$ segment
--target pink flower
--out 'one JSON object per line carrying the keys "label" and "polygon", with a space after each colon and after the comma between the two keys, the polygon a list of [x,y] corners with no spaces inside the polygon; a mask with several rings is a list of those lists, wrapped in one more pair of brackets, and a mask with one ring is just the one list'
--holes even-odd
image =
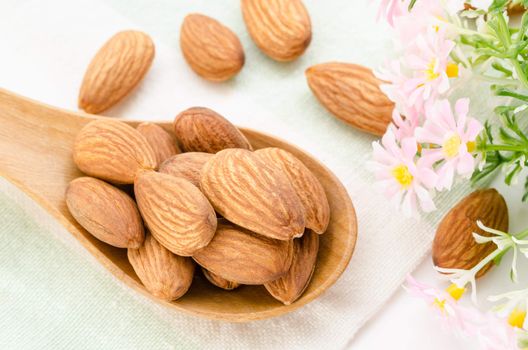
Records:
{"label": "pink flower", "polygon": [[477,337],[484,350],[518,350],[517,341],[517,336],[514,328],[509,325],[505,320],[498,317],[492,313],[482,314],[480,323],[476,326],[475,331]]}
{"label": "pink flower", "polygon": [[411,108],[420,113],[426,105],[448,91],[450,84],[449,78],[458,77],[458,65],[449,62],[449,56],[455,45],[453,41],[445,39],[444,31],[431,29],[407,41],[411,43],[406,50],[407,54],[401,60],[392,60],[383,68],[376,72],[376,77],[388,83],[380,85],[382,90],[404,113]]}
{"label": "pink flower", "polygon": [[392,116],[393,123],[389,126],[391,127],[397,139],[402,140],[406,138],[414,137],[415,129],[419,126],[421,121],[420,114],[413,108],[408,108],[404,116],[401,115],[395,107]]}
{"label": "pink flower", "polygon": [[484,313],[475,308],[461,306],[457,302],[465,292],[465,288],[459,288],[454,284],[450,286],[445,290],[440,290],[428,285],[416,281],[412,276],[408,275],[404,288],[413,296],[422,299],[435,311],[437,316],[443,321],[443,325],[448,328],[455,331],[460,335],[476,337],[486,350],[517,350],[517,344],[515,330],[504,321],[492,313]]}
{"label": "pink flower", "polygon": [[417,127],[415,134],[418,142],[432,145],[431,148],[422,150],[422,158],[424,162],[431,165],[441,163],[437,169],[438,173],[438,181],[436,187],[439,190],[445,189],[450,190],[453,183],[455,172],[464,177],[469,177],[474,169],[476,162],[472,154],[475,148],[475,139],[483,128],[481,124],[476,120],[467,116],[469,108],[469,99],[465,98],[457,101],[455,105],[455,109],[456,119],[453,114],[448,100],[443,100],[437,101],[433,106],[427,106],[425,114],[426,120],[423,127]]}
{"label": "pink flower", "polygon": [[445,39],[443,30],[437,31],[431,28],[419,35],[413,45],[408,48],[404,63],[411,72],[411,76],[406,82],[403,87],[404,91],[408,97],[410,105],[424,105],[427,101],[445,93],[450,88],[449,78],[458,76],[458,66],[449,62],[449,56],[455,45],[453,41]]}
{"label": "pink flower", "polygon": [[423,165],[419,162],[415,162],[415,158],[417,151],[417,144],[415,138],[406,138],[401,141],[401,148],[391,127],[389,128],[381,141],[381,145],[378,141],[373,143],[373,155],[374,161],[370,163],[372,169],[378,181],[377,185],[381,187],[387,197],[392,199],[397,205],[401,205],[405,214],[410,215],[417,211],[417,200],[423,211],[428,212],[435,209],[429,190],[433,188],[436,183],[436,175],[432,169]]}
{"label": "pink flower", "polygon": [[404,4],[408,1],[398,0],[381,0],[378,10],[377,19],[384,18],[392,27],[394,24],[394,19],[404,14],[408,5]]}
{"label": "pink flower", "polygon": [[443,322],[444,327],[462,332],[466,334],[472,331],[471,322],[479,316],[476,310],[462,307],[457,302],[459,298],[463,295],[465,289],[456,287],[455,285],[450,286],[447,290],[440,290],[428,285],[418,282],[409,274],[406,279],[406,285],[403,287],[408,291],[411,296],[416,297],[423,300],[434,310],[436,314]]}

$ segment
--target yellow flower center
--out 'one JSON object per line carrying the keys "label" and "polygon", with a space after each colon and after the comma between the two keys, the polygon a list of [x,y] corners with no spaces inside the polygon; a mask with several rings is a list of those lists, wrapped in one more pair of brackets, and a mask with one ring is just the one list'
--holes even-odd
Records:
{"label": "yellow flower center", "polygon": [[459,288],[456,284],[452,283],[446,290],[446,291],[453,299],[458,301],[463,295],[465,293],[466,289],[464,288]]}
{"label": "yellow flower center", "polygon": [[403,189],[405,189],[409,188],[412,183],[413,179],[412,175],[409,171],[408,167],[402,164],[397,166],[392,170],[392,174],[395,179],[401,185]]}
{"label": "yellow flower center", "polygon": [[470,153],[474,152],[476,149],[476,142],[472,141],[466,143],[467,151]]}
{"label": "yellow flower center", "polygon": [[441,300],[437,298],[434,299],[433,305],[437,307],[443,312],[445,311],[445,308],[446,300]]}
{"label": "yellow flower center", "polygon": [[[455,300],[457,301],[462,297],[466,290],[465,288],[460,288],[455,284],[451,284],[447,289],[446,287],[446,292]],[[439,308],[441,312],[445,312],[445,311],[447,300],[443,299],[435,298],[434,302],[433,300],[433,305],[438,308]]]}
{"label": "yellow flower center", "polygon": [[429,64],[427,65],[427,69],[425,70],[426,80],[428,81],[432,81],[438,78],[441,75],[435,71],[437,61],[436,58],[433,58]]}
{"label": "yellow flower center", "polygon": [[449,78],[454,78],[458,77],[459,72],[459,68],[457,64],[453,63],[448,63],[446,69],[446,73]]}
{"label": "yellow flower center", "polygon": [[[441,16],[440,17],[439,15],[435,17],[442,22],[447,22],[447,20]],[[433,25],[433,27],[435,30],[435,32],[438,32],[440,30],[440,26],[438,25]]]}
{"label": "yellow flower center", "polygon": [[461,144],[461,140],[459,136],[455,134],[446,140],[443,145],[443,151],[446,156],[446,157],[450,158],[454,157],[458,155],[460,146]]}
{"label": "yellow flower center", "polygon": [[512,327],[516,327],[522,329],[526,318],[526,311],[521,309],[515,308],[511,313],[508,319],[508,322]]}

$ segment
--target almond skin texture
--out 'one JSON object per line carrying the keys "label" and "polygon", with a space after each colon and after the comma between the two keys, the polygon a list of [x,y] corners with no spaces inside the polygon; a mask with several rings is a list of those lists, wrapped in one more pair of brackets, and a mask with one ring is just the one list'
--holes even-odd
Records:
{"label": "almond skin texture", "polygon": [[210,109],[201,107],[193,107],[184,111],[177,116],[174,121],[174,132],[184,152],[195,152],[216,153],[224,149],[231,148],[235,148],[252,149],[250,143],[242,133],[232,124],[222,116]]}
{"label": "almond skin texture", "polygon": [[293,261],[288,273],[276,280],[265,284],[265,287],[272,296],[286,305],[289,305],[295,301],[301,296],[308,285],[314,272],[316,263],[319,246],[319,236],[314,232],[308,230],[303,236],[293,241]]}
{"label": "almond skin texture", "polygon": [[211,159],[213,155],[209,153],[197,152],[188,152],[186,153],[178,154],[166,160],[160,167],[159,172],[186,179],[199,188],[200,177],[201,175],[201,170],[207,161]]}
{"label": "almond skin texture", "polygon": [[228,220],[249,230],[268,237],[281,240],[288,240],[302,235],[305,227],[304,212],[302,205],[287,177],[274,166],[266,162],[259,156],[249,151],[240,149],[228,149],[218,153],[208,161],[202,169],[202,176],[200,182],[201,189],[218,213]]}
{"label": "almond skin texture", "polygon": [[191,285],[193,278],[195,267],[194,261],[191,258],[178,256],[172,253],[155,240],[151,235],[147,235],[144,244],[138,249],[128,249],[127,256],[134,270],[145,287],[151,294],[161,299],[172,301],[178,299],[186,293]]}
{"label": "almond skin texture", "polygon": [[195,253],[193,257],[196,262],[209,271],[225,279],[243,284],[257,285],[275,280],[285,274],[291,265],[293,254],[293,246],[292,241],[283,241],[270,239],[256,234],[221,219],[216,233],[209,245]]}
{"label": "almond skin texture", "polygon": [[79,107],[89,113],[97,114],[106,110],[121,100],[140,82],[150,67],[155,54],[154,44],[149,36],[139,31],[124,31],[116,34],[100,49],[90,63],[84,76],[80,91],[78,103]]}
{"label": "almond skin texture", "polygon": [[166,174],[157,173],[152,171],[144,171],[138,175],[134,184],[134,189],[138,206],[145,223],[156,240],[172,252],[181,256],[190,256],[197,250],[207,245],[215,233],[217,222],[215,212],[207,200],[197,187],[193,185],[187,180]]}
{"label": "almond skin texture", "polygon": [[202,268],[203,273],[207,280],[212,284],[216,286],[225,290],[231,290],[236,289],[240,285],[236,282],[232,282],[225,279],[206,270],[206,269]]}
{"label": "almond skin texture", "polygon": [[312,35],[311,28],[311,23],[309,15],[301,0],[242,0],[241,4],[243,16],[245,23],[250,35],[257,46],[268,56],[278,61],[291,61],[302,55],[310,43]]}
{"label": "almond skin texture", "polygon": [[145,137],[152,148],[156,155],[157,163],[160,164],[167,159],[181,152],[178,147],[176,141],[174,137],[159,126],[152,123],[146,122],[138,125],[136,129]]}
{"label": "almond skin texture", "polygon": [[183,54],[190,67],[199,75],[208,80],[219,82],[230,79],[240,71],[244,65],[245,57],[243,49],[239,39],[231,30],[213,18],[199,14],[191,14],[186,16],[181,27],[180,36],[180,46]]}
{"label": "almond skin texture", "polygon": [[[494,243],[477,244],[474,239],[473,232],[483,236],[491,236],[477,226],[476,221],[480,220],[485,226],[502,231],[507,233],[509,224],[508,209],[503,197],[494,189],[487,189],[475,191],[463,199],[447,213],[439,225],[433,244],[432,252],[434,265],[443,268],[471,269],[485,257],[494,251],[496,247]],[[478,273],[477,278],[482,276],[493,266],[492,261]]]}
{"label": "almond skin texture", "polygon": [[143,243],[144,237],[144,229],[142,221],[135,203],[132,198],[122,191],[103,181],[89,177],[81,177],[71,181],[66,190],[66,203],[70,212],[77,222],[90,233],[98,239],[106,243],[119,248],[137,248]]}
{"label": "almond skin texture", "polygon": [[394,104],[380,89],[381,81],[375,77],[371,70],[360,65],[334,62],[315,65],[307,69],[305,74],[310,88],[322,105],[338,118],[360,130],[378,136],[383,135],[392,120],[392,113],[394,109]]}
{"label": "almond skin texture", "polygon": [[318,180],[304,164],[289,152],[276,148],[265,148],[254,152],[264,158],[269,162],[276,165],[289,179],[304,208],[306,227],[315,231],[316,233],[321,234],[325,232],[329,223],[330,217],[330,211],[329,204],[324,189]]}
{"label": "almond skin texture", "polygon": [[122,122],[106,119],[100,119],[91,122],[82,128],[76,138],[73,151],[73,159],[78,168],[88,175],[119,184],[132,184],[137,172],[142,169],[157,169],[156,155],[146,139],[137,130]]}

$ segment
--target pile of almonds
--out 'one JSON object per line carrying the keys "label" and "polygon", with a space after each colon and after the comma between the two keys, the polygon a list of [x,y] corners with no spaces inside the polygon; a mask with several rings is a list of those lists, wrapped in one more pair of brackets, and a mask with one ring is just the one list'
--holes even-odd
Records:
{"label": "pile of almonds", "polygon": [[226,119],[210,109],[196,107],[185,110],[175,118],[172,133],[155,124],[143,123],[134,128],[125,123],[109,119],[98,119],[87,124],[76,137],[73,152],[73,159],[78,168],[87,175],[73,180],[66,190],[66,204],[76,221],[99,240],[116,247],[128,249],[128,258],[137,275],[148,291],[157,297],[168,300],[178,299],[186,293],[192,284],[196,264],[201,267],[204,275],[211,283],[228,291],[242,285],[264,285],[273,297],[285,304],[290,304],[299,298],[309,283],[316,264],[320,234],[325,232],[329,223],[330,210],[324,189],[317,179],[301,161],[291,154],[279,148],[265,148],[254,151],[245,136]]}

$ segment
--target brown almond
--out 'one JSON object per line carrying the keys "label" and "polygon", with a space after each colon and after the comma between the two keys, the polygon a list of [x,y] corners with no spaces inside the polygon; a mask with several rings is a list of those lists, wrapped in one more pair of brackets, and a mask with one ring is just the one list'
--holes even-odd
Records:
{"label": "brown almond", "polygon": [[142,221],[135,203],[126,193],[101,180],[89,177],[81,177],[71,181],[67,188],[65,197],[67,206],[70,212],[77,222],[90,233],[98,239],[113,246],[121,248],[138,248],[142,243],[144,239],[144,230]]}
{"label": "brown almond", "polygon": [[232,124],[222,116],[210,109],[202,107],[193,107],[182,112],[174,119],[174,128],[175,134],[184,152],[195,152],[216,153],[224,149],[231,148],[235,148],[252,149],[250,143],[242,133]]}
{"label": "brown almond", "polygon": [[310,43],[312,35],[310,18],[306,9],[301,0],[242,0],[241,2],[243,17],[247,28],[251,37],[257,46],[268,56],[278,61],[291,61],[302,55]]}
{"label": "brown almond", "polygon": [[290,153],[278,148],[265,148],[254,152],[268,161],[275,165],[287,176],[296,192],[303,206],[305,215],[306,227],[320,234],[325,232],[329,223],[330,215],[330,211],[329,204],[324,189],[319,181],[305,165],[298,159]]}
{"label": "brown almond", "polygon": [[292,262],[293,248],[292,241],[283,241],[271,239],[256,234],[221,219],[217,231],[212,241],[205,247],[194,254],[193,259],[205,269],[225,279],[243,284],[257,285],[275,280],[287,272]]}
{"label": "brown almond", "polygon": [[150,67],[155,53],[154,45],[150,37],[144,33],[137,31],[124,31],[116,34],[98,51],[88,67],[81,86],[78,103],[79,107],[89,113],[97,114],[106,110],[121,100],[140,82]]}
{"label": "brown almond", "polygon": [[218,213],[228,220],[249,230],[274,239],[288,240],[302,235],[305,227],[303,207],[288,178],[275,167],[266,162],[259,156],[247,150],[239,149],[227,149],[217,153],[204,165],[200,182],[201,189]]}
{"label": "brown almond", "polygon": [[159,172],[186,179],[199,188],[200,176],[201,170],[205,164],[213,155],[209,153],[197,152],[188,152],[176,155],[166,160],[160,167]]}
{"label": "brown almond", "polygon": [[309,284],[315,268],[319,246],[319,236],[314,232],[307,230],[302,237],[298,238],[293,241],[293,257],[292,264],[289,270],[285,275],[274,281],[266,283],[264,286],[273,297],[286,305],[289,305],[298,299],[303,293]]}
{"label": "brown almond", "polygon": [[188,257],[181,257],[172,253],[155,240],[151,235],[147,235],[146,239],[141,247],[137,249],[128,249],[127,255],[132,267],[147,290],[156,297],[169,301],[177,300],[187,292],[191,285],[193,278],[195,267],[194,261]]}
{"label": "brown almond", "polygon": [[218,82],[228,80],[238,73],[244,65],[245,57],[243,49],[239,39],[231,30],[213,18],[199,14],[191,14],[186,16],[181,27],[180,36],[180,46],[183,54],[190,67],[199,75],[208,80]]}
{"label": "brown almond", "polygon": [[309,87],[322,105],[338,118],[360,130],[375,135],[380,136],[384,134],[392,119],[392,113],[394,109],[394,103],[380,90],[381,81],[375,77],[371,70],[360,65],[334,62],[315,65],[306,70],[306,75]]}
{"label": "brown almond", "polygon": [[137,173],[140,169],[156,169],[157,165],[156,156],[145,137],[132,127],[122,122],[108,119],[98,119],[89,123],[81,129],[75,140],[73,152],[73,159],[78,168],[88,175],[100,178],[118,184],[132,184]]}
{"label": "brown almond", "polygon": [[[436,266],[444,268],[471,269],[484,258],[495,250],[496,246],[491,242],[483,244],[478,244],[473,237],[473,232],[486,237],[491,235],[476,226],[479,219],[485,226],[507,233],[509,224],[508,209],[503,197],[494,189],[476,190],[463,199],[445,215],[438,227],[432,249],[433,262]],[[477,278],[482,276],[493,266],[492,261],[478,273]]]}
{"label": "brown almond", "polygon": [[181,256],[191,256],[194,252],[208,244],[215,233],[217,222],[215,212],[205,197],[196,186],[184,179],[165,174],[157,173],[152,170],[139,173],[134,184],[134,189],[138,206],[145,223],[156,240],[172,252]]}
{"label": "brown almond", "polygon": [[212,284],[216,286],[225,290],[232,290],[237,288],[241,285],[240,284],[236,282],[229,281],[203,268],[202,269],[203,273],[207,280]]}
{"label": "brown almond", "polygon": [[178,147],[175,138],[161,127],[153,123],[146,122],[139,124],[136,128],[146,139],[152,148],[156,155],[157,163],[160,164],[169,158],[181,152]]}

